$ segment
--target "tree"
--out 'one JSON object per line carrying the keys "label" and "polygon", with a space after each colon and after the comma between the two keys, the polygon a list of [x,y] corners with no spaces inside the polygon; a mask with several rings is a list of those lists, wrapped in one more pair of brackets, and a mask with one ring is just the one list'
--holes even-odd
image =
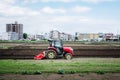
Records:
{"label": "tree", "polygon": [[27,39],[28,36],[27,33],[23,33],[23,38],[26,39]]}
{"label": "tree", "polygon": [[75,41],[79,39],[78,38],[76,35],[75,40]]}
{"label": "tree", "polygon": [[76,31],[75,36],[75,41],[78,40],[78,33]]}

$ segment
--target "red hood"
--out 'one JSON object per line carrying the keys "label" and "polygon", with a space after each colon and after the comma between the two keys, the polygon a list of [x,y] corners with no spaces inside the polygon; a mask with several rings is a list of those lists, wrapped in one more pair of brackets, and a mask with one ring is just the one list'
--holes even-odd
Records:
{"label": "red hood", "polygon": [[74,55],[73,50],[73,48],[69,47],[63,47],[64,52],[71,53],[73,55]]}
{"label": "red hood", "polygon": [[70,50],[74,50],[70,47],[63,47],[64,50],[69,49]]}

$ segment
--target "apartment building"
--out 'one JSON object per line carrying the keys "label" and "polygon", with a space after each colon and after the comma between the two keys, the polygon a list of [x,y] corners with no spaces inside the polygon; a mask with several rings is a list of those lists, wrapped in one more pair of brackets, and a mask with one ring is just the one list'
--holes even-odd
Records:
{"label": "apartment building", "polygon": [[18,34],[19,33],[13,32],[4,32],[3,34],[2,32],[1,40],[18,40],[19,39]]}
{"label": "apartment building", "polygon": [[18,39],[22,39],[23,37],[23,24],[18,24],[16,20],[15,23],[7,24],[6,25],[6,32],[13,32],[14,34],[14,32],[18,33]]}
{"label": "apartment building", "polygon": [[99,34],[95,33],[76,33],[78,34],[77,38],[78,36],[78,40],[82,41],[86,41],[97,40],[99,38]]}

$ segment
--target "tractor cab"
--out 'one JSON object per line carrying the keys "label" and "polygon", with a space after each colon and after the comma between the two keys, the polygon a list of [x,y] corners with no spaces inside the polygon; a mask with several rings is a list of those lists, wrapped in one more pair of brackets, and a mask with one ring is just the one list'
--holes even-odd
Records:
{"label": "tractor cab", "polygon": [[62,40],[48,40],[50,45],[50,47],[63,47]]}
{"label": "tractor cab", "polygon": [[48,47],[48,49],[52,49],[56,51],[59,55],[63,54],[63,47],[62,40],[48,40],[49,42],[50,47]]}

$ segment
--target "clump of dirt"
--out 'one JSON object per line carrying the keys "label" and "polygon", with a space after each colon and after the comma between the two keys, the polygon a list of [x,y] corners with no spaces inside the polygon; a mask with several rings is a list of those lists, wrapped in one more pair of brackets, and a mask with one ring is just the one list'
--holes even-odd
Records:
{"label": "clump of dirt", "polygon": [[6,74],[0,75],[0,80],[120,80],[120,73],[109,73],[103,74],[89,73],[84,73],[70,74],[62,74],[48,73],[43,73],[45,74],[37,75],[28,75],[14,74]]}

